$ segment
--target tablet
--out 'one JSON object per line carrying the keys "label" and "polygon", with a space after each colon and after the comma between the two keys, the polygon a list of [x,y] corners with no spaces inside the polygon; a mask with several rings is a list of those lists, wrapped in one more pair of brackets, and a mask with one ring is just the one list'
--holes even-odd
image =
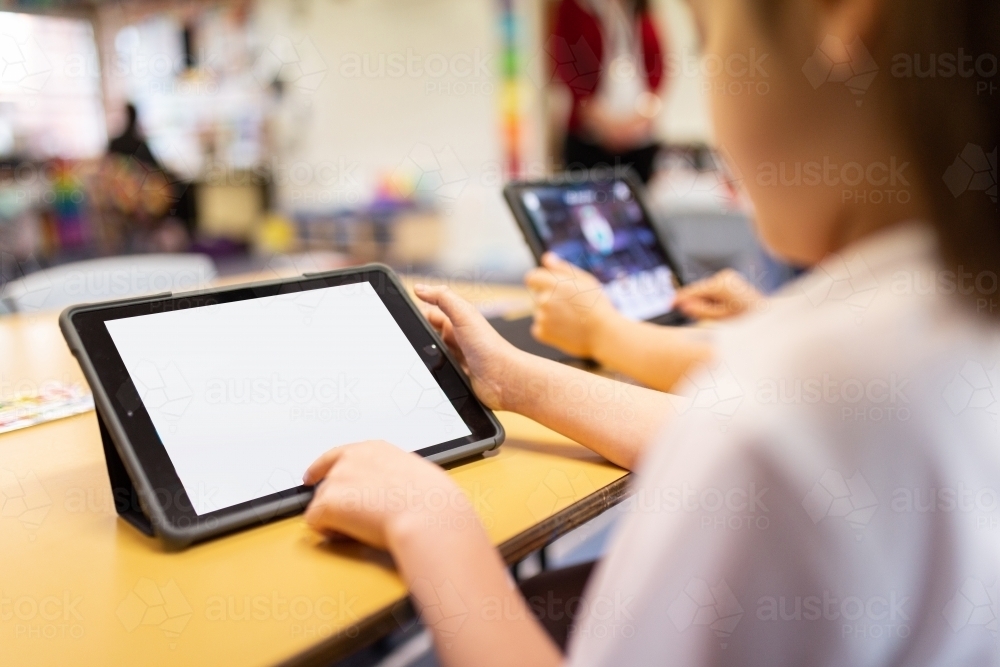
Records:
{"label": "tablet", "polygon": [[93,391],[102,429],[114,444],[106,453],[114,487],[114,457],[125,467],[147,521],[132,521],[176,547],[303,509],[313,492],[300,481],[305,470],[323,451],[353,442],[381,439],[441,463],[465,457],[499,446],[505,433],[493,414],[477,401],[466,379],[389,268],[370,266],[244,286],[73,307],[63,312],[59,324]]}
{"label": "tablet", "polygon": [[633,175],[627,171],[611,177],[584,177],[574,174],[544,181],[510,183],[504,190],[505,197],[537,262],[547,250],[595,275],[618,310],[628,318],[668,324],[679,323],[684,319],[674,308],[675,293],[682,283],[676,266],[665,246],[658,237],[641,195],[641,186]]}

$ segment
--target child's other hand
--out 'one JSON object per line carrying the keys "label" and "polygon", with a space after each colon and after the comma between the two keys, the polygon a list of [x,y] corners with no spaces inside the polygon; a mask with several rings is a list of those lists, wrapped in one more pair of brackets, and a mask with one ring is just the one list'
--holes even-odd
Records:
{"label": "child's other hand", "polygon": [[740,274],[732,269],[726,269],[710,277],[687,286],[678,291],[675,305],[690,318],[702,320],[721,320],[765,308],[768,300]]}

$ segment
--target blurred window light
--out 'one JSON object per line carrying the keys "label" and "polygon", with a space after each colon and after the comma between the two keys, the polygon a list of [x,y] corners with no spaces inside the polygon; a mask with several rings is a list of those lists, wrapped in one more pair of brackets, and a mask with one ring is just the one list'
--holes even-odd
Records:
{"label": "blurred window light", "polygon": [[125,99],[137,105],[141,124],[156,157],[181,177],[193,179],[215,168],[252,169],[263,162],[264,119],[269,90],[254,78],[249,40],[245,28],[226,10],[207,10],[200,15],[194,28],[197,37],[193,53],[185,53],[185,25],[173,15],[160,14],[121,29],[114,38],[116,60],[105,74]]}
{"label": "blurred window light", "polygon": [[88,20],[0,12],[0,159],[14,156],[34,159],[96,157],[104,152],[107,141],[98,56],[93,30]]}

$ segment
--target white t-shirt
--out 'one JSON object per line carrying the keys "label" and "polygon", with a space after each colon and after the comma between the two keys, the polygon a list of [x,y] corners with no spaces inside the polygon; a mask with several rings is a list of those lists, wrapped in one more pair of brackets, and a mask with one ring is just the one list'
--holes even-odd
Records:
{"label": "white t-shirt", "polygon": [[[906,225],[880,233],[829,259],[773,300],[767,312],[740,320],[718,331],[719,363],[693,378],[688,409],[670,424],[645,457],[613,546],[595,573],[568,653],[570,666],[751,666],[1000,665],[1000,428],[1000,326],[983,324],[963,311],[949,293],[970,283],[937,268],[933,236],[924,226]],[[991,295],[994,310],[1000,305],[1000,291]],[[989,275],[980,286],[991,290]]]}

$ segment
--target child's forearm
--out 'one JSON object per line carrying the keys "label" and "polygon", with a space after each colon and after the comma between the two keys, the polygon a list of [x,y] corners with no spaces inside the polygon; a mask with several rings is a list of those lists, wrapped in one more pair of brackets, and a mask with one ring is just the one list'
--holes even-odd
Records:
{"label": "child's forearm", "polygon": [[576,441],[626,469],[633,469],[647,446],[662,426],[675,412],[671,398],[665,393],[623,383],[531,355],[522,354],[512,361],[504,391],[503,408],[526,416]]}
{"label": "child's forearm", "polygon": [[680,379],[684,377],[691,368],[710,359],[714,350],[704,331],[691,328],[667,327],[617,317],[598,324],[592,339],[593,354],[597,362],[608,369],[625,374],[652,388],[662,391],[672,391]]}
{"label": "child's forearm", "polygon": [[555,666],[561,663],[562,657],[558,649],[532,615],[527,604],[509,576],[505,566],[471,509],[449,509],[424,518],[412,517],[404,524],[397,524],[389,533],[389,548],[419,610],[424,624],[432,633],[441,663],[448,667],[478,665],[486,667]]}

